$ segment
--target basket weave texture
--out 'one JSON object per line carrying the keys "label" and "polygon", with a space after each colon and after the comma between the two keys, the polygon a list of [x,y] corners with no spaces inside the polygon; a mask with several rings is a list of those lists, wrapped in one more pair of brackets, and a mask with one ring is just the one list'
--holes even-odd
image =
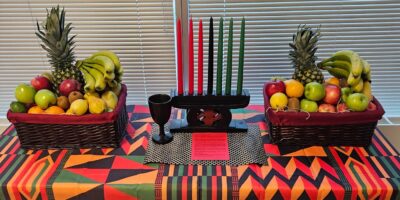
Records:
{"label": "basket weave texture", "polygon": [[88,114],[80,116],[70,115],[57,115],[37,114],[15,113],[8,111],[7,116],[8,120],[13,124],[17,132],[22,148],[29,149],[75,148],[89,148],[112,147],[118,147],[121,140],[125,133],[125,130],[128,119],[126,108],[127,87],[123,84],[117,107],[111,112],[99,114]]}
{"label": "basket weave texture", "polygon": [[266,83],[263,88],[264,98],[265,115],[269,130],[269,135],[272,142],[276,144],[283,145],[308,146],[318,145],[321,146],[367,146],[371,143],[371,139],[379,119],[381,119],[385,112],[382,106],[376,98],[373,99],[373,103],[377,106],[377,109],[373,111],[355,112],[331,113],[317,113],[275,111],[271,109],[268,96],[266,95],[265,88],[268,83]]}

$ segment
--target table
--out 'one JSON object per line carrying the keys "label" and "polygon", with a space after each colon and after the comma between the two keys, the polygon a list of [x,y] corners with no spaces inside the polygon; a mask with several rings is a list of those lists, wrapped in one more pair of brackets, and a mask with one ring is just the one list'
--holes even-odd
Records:
{"label": "table", "polygon": [[[146,106],[132,105],[128,107],[130,122],[127,128],[127,135],[123,140],[120,148],[65,150],[21,150],[14,128],[10,126],[0,137],[0,199],[125,199],[289,199],[400,199],[400,155],[385,138],[380,130],[376,130],[371,145],[367,148],[343,147],[280,147],[270,144],[263,113],[263,106],[251,106],[233,111],[233,118],[244,118],[249,123],[255,123],[259,125],[266,153],[270,155],[267,166],[250,165],[234,167],[230,166],[199,166],[148,164],[143,164],[145,152],[148,145],[152,119]],[[181,118],[185,114],[175,110],[172,117]]]}

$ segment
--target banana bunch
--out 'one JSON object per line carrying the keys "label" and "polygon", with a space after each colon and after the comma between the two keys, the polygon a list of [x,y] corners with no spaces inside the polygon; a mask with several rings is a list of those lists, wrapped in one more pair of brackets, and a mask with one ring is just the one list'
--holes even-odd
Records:
{"label": "banana bunch", "polygon": [[105,90],[107,86],[112,89],[117,88],[122,81],[123,69],[120,63],[119,59],[117,55],[110,51],[100,51],[93,54],[88,58],[82,61],[76,61],[76,67],[79,68],[82,74],[85,81],[85,85],[84,87],[85,93],[96,92],[100,92]]}
{"label": "banana bunch", "polygon": [[324,60],[318,64],[319,68],[327,70],[331,75],[340,79],[346,79],[348,84],[354,92],[358,92],[363,93],[368,96],[372,100],[371,87],[371,68],[369,63],[361,58],[356,52],[349,50],[343,50],[337,52],[330,57]]}

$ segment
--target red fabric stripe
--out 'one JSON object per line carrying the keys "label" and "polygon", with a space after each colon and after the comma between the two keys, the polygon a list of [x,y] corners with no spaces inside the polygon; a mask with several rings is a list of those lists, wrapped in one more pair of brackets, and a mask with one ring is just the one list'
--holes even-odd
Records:
{"label": "red fabric stripe", "polygon": [[187,194],[188,186],[187,188],[188,180],[188,176],[183,176],[182,179],[182,191],[181,189],[182,195],[182,200],[186,200],[188,199]]}
{"label": "red fabric stripe", "polygon": [[65,156],[67,152],[67,150],[62,150],[59,155],[57,159],[49,171],[45,176],[40,184],[40,190],[42,197],[43,200],[47,200],[48,198],[46,190],[46,186],[49,179],[54,173],[60,164],[62,160]]}
{"label": "red fabric stripe", "polygon": [[14,159],[16,156],[16,154],[13,154],[12,156],[11,154],[9,158],[5,158],[8,160],[1,166],[0,167],[0,174],[3,173],[3,172]]}
{"label": "red fabric stripe", "polygon": [[222,170],[220,165],[217,165],[216,168],[216,176],[222,176]]}
{"label": "red fabric stripe", "polygon": [[217,185],[217,178],[216,176],[212,176],[212,182],[211,186],[212,190],[212,200],[217,200],[217,197],[218,187],[221,187]]}
{"label": "red fabric stripe", "polygon": [[2,135],[7,135],[12,131],[10,130],[14,130],[14,126],[13,125],[9,126],[9,127],[5,132],[4,131]]}
{"label": "red fabric stripe", "polygon": [[188,165],[188,176],[193,176],[193,165]]}
{"label": "red fabric stripe", "polygon": [[20,142],[17,142],[17,143],[13,148],[8,154],[12,154],[16,152],[20,147]]}
{"label": "red fabric stripe", "polygon": [[372,142],[373,144],[376,148],[383,156],[387,156],[387,154],[382,147],[378,141],[374,138],[373,137]]}
{"label": "red fabric stripe", "polygon": [[400,171],[400,163],[394,156],[390,156],[390,158],[392,161],[396,166],[399,171]]}
{"label": "red fabric stripe", "polygon": [[329,179],[327,179],[330,185],[331,185],[332,191],[334,195],[336,198],[337,199],[344,199],[345,193],[345,192],[344,188],[340,185],[338,184],[334,181],[328,178]]}

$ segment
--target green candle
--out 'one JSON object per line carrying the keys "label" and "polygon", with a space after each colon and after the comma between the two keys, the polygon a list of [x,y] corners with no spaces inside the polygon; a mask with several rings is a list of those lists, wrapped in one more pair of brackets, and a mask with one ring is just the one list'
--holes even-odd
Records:
{"label": "green candle", "polygon": [[229,27],[228,46],[227,64],[226,77],[225,95],[230,95],[231,93],[231,87],[232,69],[232,57],[233,39],[233,18],[231,18],[230,21]]}
{"label": "green candle", "polygon": [[245,21],[244,17],[242,18],[241,27],[240,39],[239,56],[238,74],[237,83],[237,94],[240,95],[241,95],[242,91],[243,81],[243,74],[244,56],[244,48],[245,30]]}
{"label": "green candle", "polygon": [[219,24],[219,30],[218,48],[217,67],[217,87],[216,89],[217,95],[221,95],[222,93],[222,77],[223,59],[223,19],[221,16]]}

